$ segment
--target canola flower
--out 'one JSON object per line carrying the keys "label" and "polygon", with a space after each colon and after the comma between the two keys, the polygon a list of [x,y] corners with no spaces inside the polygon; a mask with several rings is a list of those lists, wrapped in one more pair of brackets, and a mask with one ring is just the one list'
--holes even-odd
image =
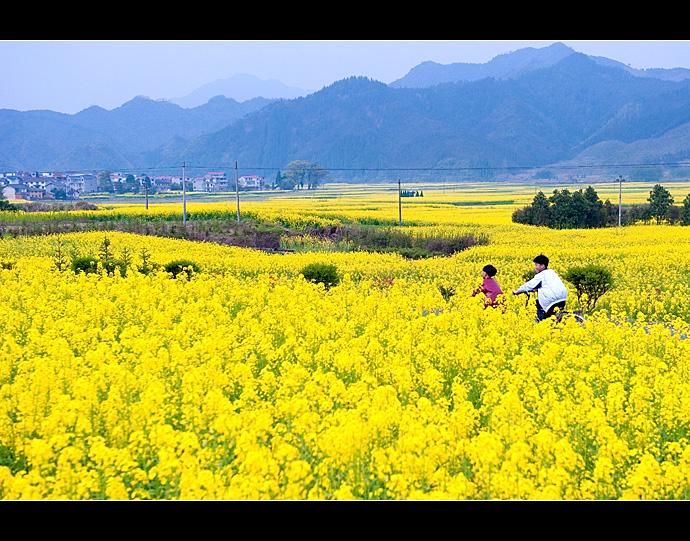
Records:
{"label": "canola flower", "polygon": [[[15,263],[0,273],[0,498],[9,499],[637,499],[690,498],[690,341],[682,338],[690,322],[690,228],[643,226],[620,230],[570,231],[539,230],[538,244],[531,226],[474,224],[457,209],[439,208],[434,224],[404,227],[411,235],[476,230],[486,231],[492,242],[446,258],[410,261],[389,253],[304,253],[274,255],[246,249],[109,232],[114,252],[128,246],[138,266],[137,254],[145,246],[159,264],[184,256],[197,262],[204,270],[189,280],[182,274],[175,279],[163,272],[144,275],[131,268],[125,277],[59,272],[52,265],[55,236],[0,239],[0,259]],[[523,298],[508,297],[505,311],[484,308],[481,299],[469,297],[483,265],[490,262],[499,269],[498,280],[506,291],[515,286],[538,252],[547,252],[557,270],[591,261],[612,268],[617,288],[602,298],[599,311],[580,325],[570,320],[532,324],[534,306],[525,307]],[[305,281],[298,273],[305,264],[317,261],[336,263],[344,279],[331,289]],[[68,251],[96,254],[103,232],[63,235]],[[329,218],[319,211],[301,214],[298,208],[283,213],[296,219]],[[457,293],[446,302],[437,285],[452,284]],[[334,209],[346,216],[359,216],[356,210]]]}

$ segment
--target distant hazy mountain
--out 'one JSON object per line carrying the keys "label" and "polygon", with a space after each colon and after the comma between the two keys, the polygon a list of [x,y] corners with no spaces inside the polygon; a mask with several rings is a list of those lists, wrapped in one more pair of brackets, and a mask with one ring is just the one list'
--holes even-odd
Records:
{"label": "distant hazy mountain", "polygon": [[44,111],[30,111],[22,112],[4,109],[0,113],[0,168],[43,169],[118,167],[132,167],[145,161],[143,154],[160,147],[176,137],[187,139],[221,129],[246,114],[257,110],[272,102],[262,97],[240,103],[222,96],[215,97],[202,106],[186,109],[167,101],[156,101],[140,96],[110,111],[96,105],[73,115]]}
{"label": "distant hazy mountain", "polygon": [[556,43],[551,46],[539,49],[531,48],[524,48],[517,51],[496,56],[490,62],[482,64],[462,63],[456,63],[445,65],[429,61],[423,63],[411,69],[409,73],[402,78],[391,83],[390,86],[397,88],[409,87],[416,88],[424,88],[447,82],[474,81],[489,77],[500,79],[514,78],[530,71],[552,66],[576,51],[560,43]]}
{"label": "distant hazy mountain", "polygon": [[[40,169],[169,167],[183,162],[223,168],[238,160],[241,167],[282,168],[293,159],[314,160],[333,171],[332,179],[463,178],[462,174],[450,173],[385,171],[379,174],[334,169],[380,168],[473,168],[472,179],[489,179],[494,174],[481,168],[528,166],[546,167],[560,163],[598,163],[684,160],[690,158],[690,80],[663,80],[648,69],[643,77],[612,60],[588,57],[557,44],[548,48],[529,50],[495,59],[494,68],[503,64],[503,76],[481,77],[472,81],[448,82],[424,88],[398,88],[362,77],[345,78],[307,96],[289,100],[256,99],[239,103],[221,95],[196,108],[185,109],[173,103],[138,97],[111,111],[93,106],[73,116],[44,110],[23,112],[0,110],[0,168]],[[667,79],[677,79],[683,74],[677,70],[661,70]]]}
{"label": "distant hazy mountain", "polygon": [[[390,86],[397,88],[425,88],[448,82],[473,81],[488,77],[499,79],[509,79],[518,77],[532,71],[552,66],[568,56],[579,53],[561,43],[555,43],[545,48],[526,48],[497,56],[487,63],[482,64],[456,63],[444,65],[429,61],[412,68],[404,77],[391,83]],[[674,81],[690,79],[690,70],[682,68],[666,69],[652,69],[640,70],[632,68],[620,62],[603,57],[589,56],[592,61],[605,66],[619,68],[637,77],[646,77]]]}
{"label": "distant hazy mountain", "polygon": [[[491,78],[476,81],[445,84],[423,89],[395,88],[364,78],[352,78],[340,81],[304,98],[274,103],[245,117],[217,132],[201,136],[190,142],[181,154],[179,145],[172,154],[163,152],[158,155],[158,164],[187,160],[193,162],[231,165],[234,160],[257,167],[281,167],[294,159],[314,160],[329,168],[392,167],[500,167],[535,164],[543,165],[573,158],[591,146],[612,140],[628,143],[649,138],[658,139],[655,153],[664,154],[664,135],[690,121],[690,81],[675,82],[634,76],[618,68],[605,66],[581,54],[570,54],[551,67],[527,72],[518,77],[502,80]],[[683,131],[673,143],[673,153],[678,154],[690,149],[690,136]],[[341,178],[357,174],[339,173]]]}
{"label": "distant hazy mountain", "polygon": [[[684,161],[690,160],[690,122],[686,122],[656,137],[648,137],[629,142],[613,139],[609,139],[592,145],[571,159],[561,161],[558,165],[626,164],[637,164]],[[636,168],[621,168],[622,173]],[[686,167],[685,171],[690,171],[690,167]],[[678,171],[678,167],[671,170]]]}
{"label": "distant hazy mountain", "polygon": [[264,80],[248,74],[238,74],[226,79],[217,80],[202,86],[184,97],[171,99],[170,101],[186,108],[198,106],[207,102],[211,97],[221,95],[239,101],[245,101],[258,97],[278,99],[290,99],[306,95],[309,91],[299,88],[288,86],[276,79]]}

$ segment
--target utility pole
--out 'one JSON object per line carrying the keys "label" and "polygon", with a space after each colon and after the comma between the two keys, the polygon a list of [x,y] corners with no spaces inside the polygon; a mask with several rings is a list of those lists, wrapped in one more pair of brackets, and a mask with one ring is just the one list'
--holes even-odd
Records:
{"label": "utility pole", "polygon": [[618,222],[618,226],[621,227],[622,217],[622,184],[625,180],[623,178],[621,174],[617,180],[619,183],[619,203]]}
{"label": "utility pole", "polygon": [[239,193],[238,172],[238,163],[239,162],[235,161],[235,169],[236,191],[236,197],[237,219],[238,224],[240,221],[240,204]]}
{"label": "utility pole", "polygon": [[145,207],[147,211],[149,207],[148,196],[148,183],[144,182],[145,194]]}
{"label": "utility pole", "polygon": [[185,176],[186,162],[183,162],[183,167],[182,165],[183,171],[182,178],[183,200],[183,225],[186,226],[187,219],[186,206],[186,189]]}
{"label": "utility pole", "polygon": [[401,190],[401,181],[399,177],[398,182],[398,193],[399,213],[399,225],[402,226],[402,211]]}

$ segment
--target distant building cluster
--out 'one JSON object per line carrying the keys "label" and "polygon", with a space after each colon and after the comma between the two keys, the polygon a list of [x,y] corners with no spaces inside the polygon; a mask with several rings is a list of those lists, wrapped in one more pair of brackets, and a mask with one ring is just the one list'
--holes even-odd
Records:
{"label": "distant building cluster", "polygon": [[[154,193],[182,189],[182,176],[148,175],[134,175],[117,172],[96,174],[89,172],[35,172],[13,171],[11,172],[0,172],[0,188],[5,199],[10,200],[39,200],[76,199],[83,195],[100,192],[119,193]],[[228,179],[224,171],[211,171],[202,176],[186,177],[186,187],[187,191],[206,192],[226,192],[235,190],[235,177]],[[262,190],[271,188],[270,183],[266,183],[263,176],[246,175],[238,178],[238,187],[243,190]]]}
{"label": "distant building cluster", "polygon": [[21,199],[30,200],[61,199],[73,199],[84,193],[89,193],[97,191],[97,178],[95,174],[72,172],[67,173],[59,172],[37,172],[33,173],[18,171],[13,172],[0,172],[0,186],[3,196],[9,200]]}
{"label": "distant building cluster", "polygon": [[[188,179],[192,187],[193,191],[202,192],[226,192],[235,190],[235,182],[234,178],[227,179],[225,172],[219,171],[215,172],[209,172],[201,177],[196,177]],[[239,176],[237,183],[240,189],[249,190],[247,189],[260,190],[272,187],[265,183],[264,177],[253,175]]]}

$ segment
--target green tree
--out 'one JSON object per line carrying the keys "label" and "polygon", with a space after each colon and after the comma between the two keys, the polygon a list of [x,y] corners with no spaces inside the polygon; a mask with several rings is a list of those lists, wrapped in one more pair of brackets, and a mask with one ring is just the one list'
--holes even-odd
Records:
{"label": "green tree", "polygon": [[126,176],[125,182],[124,191],[129,192],[138,193],[139,189],[139,184],[134,175],[130,174]]}
{"label": "green tree", "polygon": [[67,193],[65,189],[63,188],[54,188],[52,191],[56,200],[66,200],[67,198]]}
{"label": "green tree", "polygon": [[0,184],[0,211],[17,211],[20,209],[15,205],[11,204],[10,202],[6,200],[2,190],[3,188]]}
{"label": "green tree", "polygon": [[329,172],[316,163],[303,160],[294,160],[287,165],[285,176],[288,180],[287,184],[294,186],[298,186],[302,190],[306,184],[307,189],[315,189],[322,184]]}
{"label": "green tree", "polygon": [[549,225],[550,219],[550,208],[549,201],[543,192],[539,191],[535,196],[532,203],[532,221],[533,225]]}
{"label": "green tree", "polygon": [[98,191],[103,192],[113,193],[114,189],[113,183],[110,178],[111,172],[109,171],[103,171],[99,173],[97,178],[98,184]]}
{"label": "green tree", "polygon": [[587,208],[585,221],[586,227],[595,228],[602,227],[606,224],[607,212],[603,204],[596,191],[592,186],[588,186],[584,193],[584,198],[587,204]]}
{"label": "green tree", "polygon": [[680,220],[681,225],[690,225],[690,194],[688,194],[683,201],[683,205],[681,209]]}
{"label": "green tree", "polygon": [[576,293],[579,305],[587,312],[594,309],[599,298],[612,289],[614,285],[612,274],[607,268],[597,265],[590,264],[585,266],[569,268],[563,276],[565,280],[573,284],[576,289]]}
{"label": "green tree", "polygon": [[614,206],[608,198],[607,198],[603,205],[604,225],[609,226],[617,225],[618,208]]}
{"label": "green tree", "polygon": [[295,189],[298,182],[297,178],[293,175],[281,174],[279,172],[279,176],[276,180],[278,188],[284,190],[290,190]]}
{"label": "green tree", "polygon": [[550,226],[556,228],[562,228],[573,227],[570,225],[573,221],[573,201],[571,193],[568,189],[554,190],[553,195],[548,199],[551,204],[550,213]]}
{"label": "green tree", "polygon": [[662,185],[656,184],[650,192],[650,195],[648,199],[651,216],[656,219],[657,226],[663,219],[668,218],[670,206],[675,202],[669,191],[665,189]]}
{"label": "green tree", "polygon": [[274,189],[277,188],[281,187],[283,178],[283,176],[280,171],[278,171],[275,179],[273,187]]}
{"label": "green tree", "polygon": [[141,189],[145,191],[150,195],[156,194],[156,190],[150,177],[146,175],[143,179],[141,183]]}

